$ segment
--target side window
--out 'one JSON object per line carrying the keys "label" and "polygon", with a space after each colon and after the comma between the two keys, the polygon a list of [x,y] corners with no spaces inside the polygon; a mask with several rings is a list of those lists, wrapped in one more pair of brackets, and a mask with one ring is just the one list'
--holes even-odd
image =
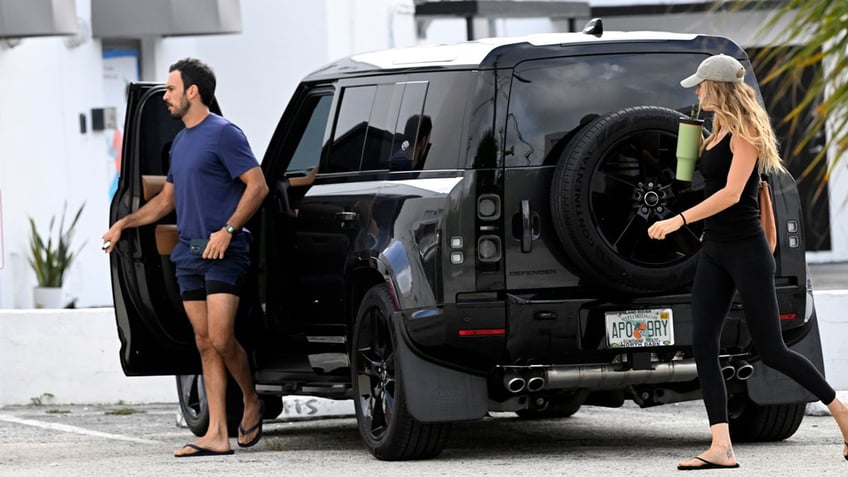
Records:
{"label": "side window", "polygon": [[424,102],[429,84],[425,82],[411,82],[403,85],[403,97],[396,123],[392,147],[392,153],[390,161],[390,171],[406,171],[419,169],[427,149],[432,123],[430,119],[422,115]]}
{"label": "side window", "polygon": [[305,114],[310,114],[287,168],[288,171],[295,172],[309,171],[319,164],[323,140],[332,101],[332,95],[311,96],[307,101]]}
{"label": "side window", "polygon": [[393,128],[397,120],[398,110],[403,93],[403,85],[386,84],[378,86],[369,119],[362,161],[361,170],[377,170],[389,168],[388,160],[391,153],[393,141]]}
{"label": "side window", "polygon": [[354,172],[359,170],[365,144],[366,134],[377,87],[372,85],[345,88],[342,92],[329,158],[320,168],[320,172],[325,173]]}
{"label": "side window", "polygon": [[426,170],[445,169],[457,169],[463,148],[461,144],[464,129],[466,105],[471,94],[472,75],[468,72],[445,72],[433,75],[428,88],[423,113],[424,118],[430,122],[429,138],[418,167]]}

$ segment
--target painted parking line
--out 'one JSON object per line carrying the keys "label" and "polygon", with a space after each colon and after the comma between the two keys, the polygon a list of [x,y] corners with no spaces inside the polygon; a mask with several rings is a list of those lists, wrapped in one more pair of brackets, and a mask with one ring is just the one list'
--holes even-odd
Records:
{"label": "painted parking line", "polygon": [[137,438],[123,435],[106,433],[87,429],[75,426],[63,424],[45,422],[29,419],[24,419],[2,414],[0,414],[0,421],[27,425],[52,430],[70,433],[74,433],[84,435],[109,439],[147,444],[160,444],[160,441]]}

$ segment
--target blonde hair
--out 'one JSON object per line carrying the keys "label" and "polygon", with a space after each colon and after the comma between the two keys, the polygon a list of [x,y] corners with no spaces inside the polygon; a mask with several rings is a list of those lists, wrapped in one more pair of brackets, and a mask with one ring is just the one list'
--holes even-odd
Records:
{"label": "blonde hair", "polygon": [[758,173],[763,174],[778,171],[785,171],[778,150],[777,140],[769,118],[766,112],[757,100],[753,88],[744,83],[718,82],[706,80],[701,83],[702,93],[702,106],[709,106],[714,111],[712,133],[703,143],[702,148],[709,143],[716,133],[722,130],[727,130],[736,137],[745,140],[754,146],[758,154]]}

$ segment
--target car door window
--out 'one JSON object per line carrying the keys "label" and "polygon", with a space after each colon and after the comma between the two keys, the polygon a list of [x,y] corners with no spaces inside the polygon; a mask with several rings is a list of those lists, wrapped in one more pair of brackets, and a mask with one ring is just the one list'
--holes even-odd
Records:
{"label": "car door window", "polygon": [[[427,92],[428,82],[405,82],[402,102],[396,122],[392,150],[390,170],[395,171],[406,171],[415,169],[426,148],[427,141],[431,127],[430,119],[423,117],[422,113]],[[423,131],[426,136],[422,135],[419,141],[419,130]]]}
{"label": "car door window", "polygon": [[329,159],[320,168],[321,173],[334,173],[355,172],[359,170],[363,152],[368,124],[377,89],[376,85],[347,87],[342,92]]}
{"label": "car door window", "polygon": [[288,166],[287,171],[307,171],[317,166],[320,160],[323,141],[332,101],[332,95],[321,95],[310,99],[306,105],[311,107],[311,112],[302,135],[298,142]]}
{"label": "car door window", "polygon": [[389,169],[388,157],[389,159],[393,142],[393,128],[396,123],[403,92],[403,85],[388,84],[378,85],[369,119],[364,148],[361,171]]}
{"label": "car door window", "polygon": [[429,81],[424,106],[423,114],[429,123],[430,130],[427,141],[417,168],[426,170],[445,169],[454,169],[458,167],[459,159],[462,149],[463,125],[465,121],[465,111],[470,90],[472,76],[467,72],[444,72],[433,76]]}

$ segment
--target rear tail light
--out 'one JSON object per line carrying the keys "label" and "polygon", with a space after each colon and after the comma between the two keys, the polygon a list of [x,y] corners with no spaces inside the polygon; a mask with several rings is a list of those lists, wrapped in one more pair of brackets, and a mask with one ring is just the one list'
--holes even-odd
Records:
{"label": "rear tail light", "polygon": [[484,336],[500,336],[505,335],[505,329],[501,328],[494,329],[460,329],[458,332],[459,336],[463,337]]}

